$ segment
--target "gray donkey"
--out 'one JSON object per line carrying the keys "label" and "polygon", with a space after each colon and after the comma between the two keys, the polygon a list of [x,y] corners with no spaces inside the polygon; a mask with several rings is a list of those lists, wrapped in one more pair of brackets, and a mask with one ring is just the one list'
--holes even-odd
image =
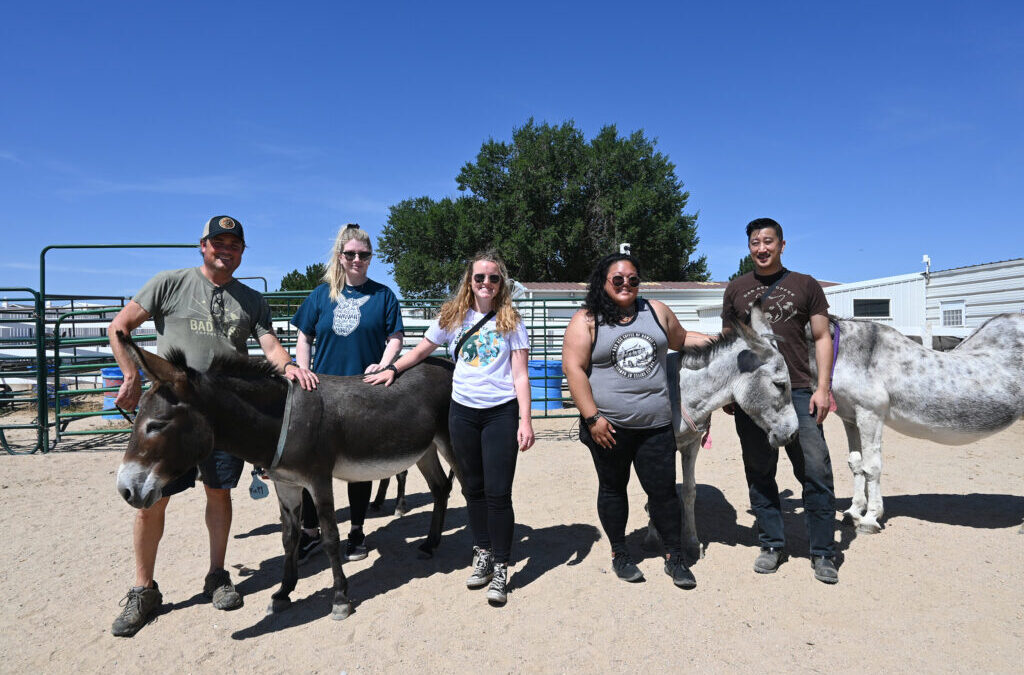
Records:
{"label": "gray donkey", "polygon": [[[849,443],[849,464],[854,476],[853,499],[845,515],[862,533],[878,533],[883,512],[880,480],[882,469],[881,441],[884,424],[904,434],[949,445],[965,445],[1004,429],[1024,416],[1024,314],[1004,314],[991,318],[950,352],[939,352],[920,346],[891,327],[865,320],[833,318],[832,333],[839,326],[839,344],[832,385],[838,416],[843,420]],[[816,375],[814,358],[809,360]]]}
{"label": "gray donkey", "polygon": [[[735,401],[767,434],[772,445],[785,446],[798,430],[798,418],[793,408],[788,370],[781,354],[771,343],[776,339],[757,304],[751,309],[750,326],[733,323],[731,333],[715,338],[705,346],[687,349],[677,354],[670,354],[669,383],[677,448],[681,454],[683,518],[682,540],[687,556],[693,559],[702,556],[701,545],[696,532],[695,513],[696,484],[695,465],[702,438],[709,426],[712,411]],[[649,549],[660,538],[651,521],[643,545]]]}

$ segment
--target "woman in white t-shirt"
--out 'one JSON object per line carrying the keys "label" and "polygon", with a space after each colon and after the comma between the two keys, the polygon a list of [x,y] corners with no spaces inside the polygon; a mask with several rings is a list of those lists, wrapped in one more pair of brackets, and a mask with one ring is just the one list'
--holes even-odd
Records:
{"label": "woman in white t-shirt", "polygon": [[398,374],[418,363],[446,342],[457,347],[449,423],[454,452],[459,465],[474,543],[472,573],[466,582],[469,589],[489,585],[487,596],[489,603],[502,606],[507,600],[508,568],[515,519],[511,497],[517,454],[534,445],[527,363],[529,345],[527,332],[518,311],[512,306],[505,265],[493,251],[478,254],[468,265],[455,295],[443,305],[437,320],[429,326],[422,341],[391,366],[363,378],[369,383],[390,385]]}

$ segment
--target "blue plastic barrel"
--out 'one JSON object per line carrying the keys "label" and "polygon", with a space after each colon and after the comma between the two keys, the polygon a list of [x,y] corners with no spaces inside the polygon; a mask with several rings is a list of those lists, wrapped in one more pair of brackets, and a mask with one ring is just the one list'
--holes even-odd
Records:
{"label": "blue plastic barrel", "polygon": [[[563,408],[561,387],[562,379],[562,362],[551,360],[529,360],[528,365],[528,372],[530,380],[532,404],[531,408],[535,410],[557,410]],[[542,399],[558,399],[546,401]]]}
{"label": "blue plastic barrel", "polygon": [[116,396],[104,396],[103,401],[103,410],[110,410],[114,411],[114,414],[108,414],[102,415],[102,419],[110,421],[120,421],[124,419],[116,409],[115,400],[116,402]]}

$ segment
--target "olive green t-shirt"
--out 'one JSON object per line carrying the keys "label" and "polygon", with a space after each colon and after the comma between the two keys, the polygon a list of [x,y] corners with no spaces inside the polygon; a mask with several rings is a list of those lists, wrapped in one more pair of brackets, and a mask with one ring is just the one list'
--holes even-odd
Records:
{"label": "olive green t-shirt", "polygon": [[273,331],[269,305],[259,292],[234,279],[223,286],[216,286],[206,278],[198,267],[161,272],[148,281],[133,299],[152,316],[158,336],[158,354],[165,355],[171,348],[177,348],[185,354],[187,365],[197,370],[206,370],[215,357],[221,355],[248,355],[247,340],[251,337],[257,339]]}

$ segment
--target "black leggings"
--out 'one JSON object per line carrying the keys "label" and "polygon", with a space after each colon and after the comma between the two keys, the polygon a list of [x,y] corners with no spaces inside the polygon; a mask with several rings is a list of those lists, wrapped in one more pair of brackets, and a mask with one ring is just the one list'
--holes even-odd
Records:
{"label": "black leggings", "polygon": [[610,449],[603,448],[594,441],[586,424],[580,421],[580,440],[590,449],[599,480],[597,504],[598,516],[615,554],[626,552],[625,533],[629,511],[627,489],[632,465],[648,498],[651,519],[661,535],[667,552],[674,555],[681,552],[681,508],[675,485],[676,442],[671,426],[649,429],[628,429],[615,426],[615,445]]}
{"label": "black leggings", "polygon": [[518,402],[514,399],[506,403],[488,409],[475,409],[452,401],[449,416],[449,425],[454,453],[462,474],[462,492],[465,498],[475,546],[492,551],[496,562],[509,563],[514,525],[514,514],[512,502],[512,486],[518,453]]}
{"label": "black leggings", "polygon": [[[372,482],[351,482],[347,484],[350,507],[350,522],[352,528],[362,528],[366,518],[372,490]],[[317,510],[309,492],[305,488],[302,492],[302,526],[307,529],[317,529],[319,525]],[[362,543],[361,537],[356,537],[358,543]]]}

